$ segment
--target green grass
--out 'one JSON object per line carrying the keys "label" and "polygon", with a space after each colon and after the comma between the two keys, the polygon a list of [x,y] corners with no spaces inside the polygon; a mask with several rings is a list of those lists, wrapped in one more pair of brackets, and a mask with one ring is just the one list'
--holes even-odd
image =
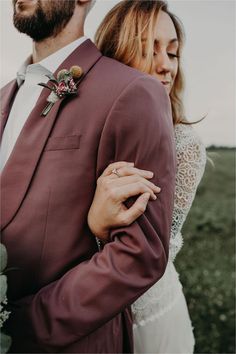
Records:
{"label": "green grass", "polygon": [[205,173],[200,185],[193,205],[183,229],[184,246],[176,260],[176,267],[179,273],[187,300],[192,321],[196,340],[195,353],[235,353],[235,304],[234,300],[235,274],[235,149],[214,149],[208,151],[208,156],[214,161],[214,168],[208,161]]}

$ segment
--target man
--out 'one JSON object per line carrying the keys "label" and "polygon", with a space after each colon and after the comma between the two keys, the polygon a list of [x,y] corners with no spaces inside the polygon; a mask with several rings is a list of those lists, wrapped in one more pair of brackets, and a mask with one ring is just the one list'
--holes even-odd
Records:
{"label": "man", "polygon": [[[9,300],[12,312],[6,328],[13,340],[11,352],[33,353],[46,352],[73,353],[117,353],[132,352],[132,323],[128,306],[163,275],[167,263],[174,185],[174,153],[170,107],[164,88],[154,79],[108,58],[103,57],[91,41],[83,37],[83,25],[91,4],[89,0],[13,0],[14,10],[14,23],[17,29],[33,38],[33,54],[18,74],[18,78],[3,88],[1,92],[2,102],[2,179],[1,183],[2,201],[2,241],[7,247],[9,258],[8,266],[16,269],[9,272]],[[111,161],[134,161],[136,166],[154,171],[155,180],[163,189],[157,201],[150,204],[145,214],[130,226],[112,230],[111,241],[99,253],[95,239],[87,225],[87,216],[94,194],[97,179]],[[41,81],[47,84],[47,76],[76,65],[84,70],[78,89],[78,95],[55,100],[46,114],[41,115],[48,103],[49,90],[38,85]]]}

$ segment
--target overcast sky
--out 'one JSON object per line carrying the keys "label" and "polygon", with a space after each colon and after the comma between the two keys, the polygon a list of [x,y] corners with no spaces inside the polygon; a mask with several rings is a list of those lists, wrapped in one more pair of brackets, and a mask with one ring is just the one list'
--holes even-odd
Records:
{"label": "overcast sky", "polygon": [[[214,144],[219,145],[236,145],[235,131],[236,109],[236,27],[235,20],[236,16],[235,1],[231,0],[213,0],[209,1],[193,0],[177,0],[168,2],[170,8],[183,22],[186,34],[186,44],[184,52],[184,67],[186,79],[186,88],[185,103],[188,120],[196,120],[207,114],[207,119],[195,126],[206,145]],[[14,77],[18,68],[31,51],[31,40],[24,35],[17,32],[12,24],[12,15],[11,0],[0,0],[1,28],[0,36],[1,46],[1,87]],[[98,25],[109,9],[120,1],[114,0],[98,0],[86,22],[86,35],[92,39]]]}

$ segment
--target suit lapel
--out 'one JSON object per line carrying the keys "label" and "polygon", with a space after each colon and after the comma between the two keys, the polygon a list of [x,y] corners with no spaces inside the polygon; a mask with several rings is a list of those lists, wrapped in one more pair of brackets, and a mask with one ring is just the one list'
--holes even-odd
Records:
{"label": "suit lapel", "polygon": [[[42,92],[35,107],[29,116],[19,136],[12,152],[2,172],[1,185],[2,204],[3,206],[1,216],[1,229],[5,228],[15,215],[23,200],[33,176],[44,147],[51,132],[59,112],[60,106],[63,100],[57,101],[46,117],[42,117],[41,113],[47,103],[46,101],[49,94],[49,90],[45,88]],[[101,53],[97,49],[90,40],[87,40],[72,53],[60,66],[55,73],[64,68],[68,69],[73,65],[77,65],[81,66],[84,72],[84,79],[89,71],[101,57]]]}
{"label": "suit lapel", "polygon": [[2,136],[7,120],[13,100],[18,89],[17,81],[15,80],[13,80],[3,88],[2,87],[0,96],[1,100],[1,109],[0,128],[0,141],[2,138]]}

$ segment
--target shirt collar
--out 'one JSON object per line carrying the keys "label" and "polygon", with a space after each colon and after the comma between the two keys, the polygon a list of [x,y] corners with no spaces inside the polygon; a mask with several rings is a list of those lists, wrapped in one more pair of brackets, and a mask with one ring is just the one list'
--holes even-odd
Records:
{"label": "shirt collar", "polygon": [[30,55],[24,62],[21,66],[17,72],[17,83],[19,87],[20,87],[23,82],[24,82],[27,68],[32,62],[32,58]]}
{"label": "shirt collar", "polygon": [[52,73],[56,71],[56,70],[65,59],[79,46],[85,41],[87,40],[87,36],[83,36],[57,51],[36,64],[32,64],[32,56],[28,57],[17,72],[17,83],[19,87],[24,81],[26,75],[30,68],[32,69],[33,68],[37,70],[41,70],[42,73]]}

